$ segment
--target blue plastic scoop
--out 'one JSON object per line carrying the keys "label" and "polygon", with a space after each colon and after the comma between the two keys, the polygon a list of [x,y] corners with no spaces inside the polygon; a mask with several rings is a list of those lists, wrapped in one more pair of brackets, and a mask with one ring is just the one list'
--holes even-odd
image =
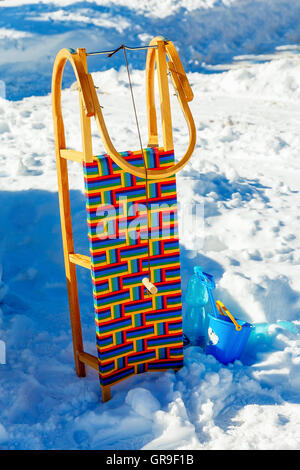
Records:
{"label": "blue plastic scoop", "polygon": [[195,271],[201,283],[204,284],[207,289],[209,299],[212,307],[213,315],[217,318],[221,317],[216,306],[212,291],[216,288],[215,282],[213,276],[207,273],[202,271],[201,269],[196,269],[199,267],[195,267],[194,271]]}

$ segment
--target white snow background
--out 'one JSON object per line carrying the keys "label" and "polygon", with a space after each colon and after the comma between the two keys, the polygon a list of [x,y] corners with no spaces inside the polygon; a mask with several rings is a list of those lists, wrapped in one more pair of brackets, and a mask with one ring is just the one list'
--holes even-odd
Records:
{"label": "white snow background", "polygon": [[[157,0],[37,1],[1,0],[0,5],[0,79],[6,83],[7,99],[0,98],[0,340],[6,343],[6,364],[0,363],[0,449],[300,449],[300,348],[299,337],[300,287],[300,196],[299,189],[300,59],[300,0]],[[110,49],[122,44],[141,45],[158,33],[168,37],[177,45],[196,97],[191,104],[197,128],[197,147],[189,164],[178,176],[178,192],[181,205],[195,201],[204,205],[205,227],[192,226],[181,234],[181,253],[183,293],[194,266],[198,264],[216,277],[217,295],[237,317],[253,322],[257,326],[241,360],[226,367],[196,347],[185,348],[185,366],[176,375],[172,372],[144,374],[131,378],[112,388],[112,401],[101,404],[97,372],[89,369],[85,379],[77,378],[74,369],[60,228],[50,94],[50,78],[55,55],[61,47],[85,47],[89,50]],[[121,54],[111,58],[89,59],[108,127],[118,150],[139,149],[126,74]],[[76,252],[88,253],[82,172],[78,164],[69,164]],[[86,269],[78,268],[78,276],[83,329],[86,349],[95,355],[95,335],[90,275]],[[74,79],[69,67],[64,83],[63,104],[68,146],[81,149],[77,91],[69,87]],[[143,140],[146,146],[146,124],[144,74],[145,53],[128,53]],[[180,110],[172,96],[176,155],[180,157],[186,148],[188,135]],[[104,152],[94,126],[93,131],[95,154]]]}

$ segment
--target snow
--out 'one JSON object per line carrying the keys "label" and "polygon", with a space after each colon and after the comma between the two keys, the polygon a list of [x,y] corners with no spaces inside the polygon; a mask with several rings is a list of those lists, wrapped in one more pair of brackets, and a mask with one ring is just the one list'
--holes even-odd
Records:
{"label": "snow", "polygon": [[[137,414],[145,417],[146,418],[151,418],[154,413],[160,409],[160,404],[158,400],[151,394],[151,392],[143,388],[138,387],[130,390],[127,395],[125,401]],[[145,407],[145,403],[147,403],[147,407]]]}
{"label": "snow", "polygon": [[[283,53],[291,52],[293,56],[300,51],[295,48],[300,39],[300,4],[298,0],[283,0],[142,0],[103,0],[78,2],[74,0],[39,1],[4,0],[0,2],[0,67],[6,79],[8,99],[19,99],[26,96],[46,94],[50,92],[51,74],[53,59],[60,48],[65,47],[75,48],[85,46],[88,51],[105,50],[117,47],[122,43],[129,45],[143,45],[154,36],[159,35],[172,38],[181,53],[184,66],[191,71],[224,70],[233,62],[245,61],[245,57],[252,57],[253,62],[257,60],[257,54],[268,54],[276,51],[279,56]],[[117,54],[110,59],[101,56],[90,59],[90,71],[105,70],[112,67],[119,68],[123,63],[123,57]],[[145,54],[141,52],[130,53],[130,59],[135,68],[144,69]],[[69,86],[73,79],[73,72],[69,68],[65,75],[65,86]],[[32,74],[37,75],[39,79],[32,79]]]}
{"label": "snow", "polygon": [[[5,344],[6,361],[0,360],[0,449],[299,449],[300,435],[300,319],[300,261],[299,124],[300,118],[299,1],[200,0],[157,2],[109,0],[76,3],[70,0],[52,2],[5,0],[0,3],[0,79],[6,83],[8,99],[0,98],[0,339]],[[51,68],[56,51],[63,46],[86,46],[89,50],[114,47],[125,41],[129,44],[144,43],[162,27],[179,48],[196,97],[191,105],[197,129],[197,146],[189,164],[178,176],[178,184],[183,292],[196,264],[215,276],[217,284],[216,296],[239,318],[252,322],[256,326],[241,360],[226,367],[197,347],[185,348],[185,366],[178,372],[152,373],[132,377],[112,388],[112,401],[101,404],[97,373],[89,368],[85,379],[77,378],[74,367],[61,242],[50,91]],[[104,65],[89,58],[108,128],[118,149],[139,148],[124,66],[119,56]],[[75,248],[79,252],[88,254],[82,172],[76,163],[69,163]],[[85,349],[92,354],[96,353],[90,273],[82,268],[77,270]],[[81,150],[77,91],[69,87],[75,79],[69,70],[62,95],[68,146]],[[130,55],[134,91],[144,144],[147,133],[144,88],[144,56]],[[172,96],[174,132],[176,156],[182,155],[187,145],[187,131],[176,98]],[[185,219],[186,207],[197,202],[206,218],[196,226]],[[93,124],[94,153],[103,153],[100,139]]]}

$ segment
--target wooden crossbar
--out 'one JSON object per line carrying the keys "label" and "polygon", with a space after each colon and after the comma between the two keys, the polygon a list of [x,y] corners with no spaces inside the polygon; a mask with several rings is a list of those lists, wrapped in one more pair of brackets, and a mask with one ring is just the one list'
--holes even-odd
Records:
{"label": "wooden crossbar", "polygon": [[85,352],[80,352],[82,353],[78,353],[79,360],[94,369],[98,371],[99,367],[98,363],[98,359],[97,357]]}
{"label": "wooden crossbar", "polygon": [[91,269],[91,258],[88,256],[81,254],[74,253],[70,253],[69,255],[69,259],[71,263],[84,267],[88,269]]}
{"label": "wooden crossbar", "polygon": [[83,152],[73,150],[69,149],[61,149],[60,152],[60,157],[65,159],[75,161],[81,163],[83,162],[84,158]]}

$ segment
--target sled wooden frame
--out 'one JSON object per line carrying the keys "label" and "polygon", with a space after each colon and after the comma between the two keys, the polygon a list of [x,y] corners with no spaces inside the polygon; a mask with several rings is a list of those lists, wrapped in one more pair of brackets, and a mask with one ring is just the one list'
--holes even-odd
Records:
{"label": "sled wooden frame", "polygon": [[[52,103],[54,127],[55,149],[57,166],[58,188],[61,224],[65,267],[69,305],[75,367],[78,376],[83,378],[86,374],[85,364],[99,371],[98,358],[84,351],[77,284],[76,265],[91,269],[91,260],[89,256],[75,253],[74,248],[71,213],[67,161],[72,160],[80,163],[93,161],[91,126],[90,118],[94,117],[106,152],[122,169],[145,179],[146,173],[145,168],[138,168],[125,161],[115,148],[108,133],[92,77],[88,72],[87,65],[87,54],[85,49],[81,48],[75,51],[66,49],[62,49],[57,55],[54,65],[52,79]],[[158,171],[147,170],[147,179],[154,179],[173,175],[182,169],[192,155],[196,142],[196,131],[194,121],[188,104],[193,98],[193,93],[176,50],[172,42],[156,36],[149,44],[146,65],[146,86],[149,147],[158,147],[157,118],[155,104],[154,84],[155,64],[157,69],[161,114],[163,142],[163,149],[167,151],[173,149],[173,142],[171,112],[168,77],[169,73],[189,130],[189,142],[187,150],[182,159],[172,167]],[[67,61],[71,62],[76,78],[79,91],[79,101],[82,141],[82,152],[66,148],[66,143],[61,104],[61,91],[63,71]],[[101,386],[103,403],[111,398],[111,385]]]}

